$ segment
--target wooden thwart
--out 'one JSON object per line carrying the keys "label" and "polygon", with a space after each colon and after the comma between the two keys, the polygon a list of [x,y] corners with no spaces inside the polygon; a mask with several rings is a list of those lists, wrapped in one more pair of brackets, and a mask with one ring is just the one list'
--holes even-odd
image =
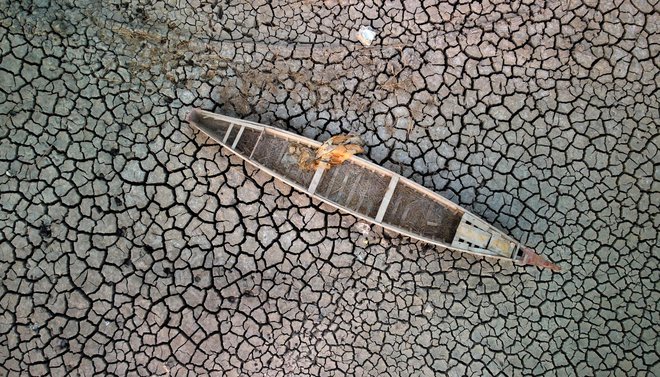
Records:
{"label": "wooden thwart", "polygon": [[308,191],[311,195],[315,193],[322,176],[325,169],[322,167],[318,167],[320,168],[317,168],[310,184]]}
{"label": "wooden thwart", "polygon": [[387,190],[384,196],[376,216],[375,220],[377,223],[381,223],[391,200],[393,194],[399,181],[399,175],[393,175],[391,179]]}
{"label": "wooden thwart", "polygon": [[241,126],[238,133],[235,138],[231,146],[232,149],[235,149],[242,135],[245,128],[245,126]]}
{"label": "wooden thwart", "polygon": [[252,150],[248,158],[249,159],[251,160],[252,159],[255,152],[259,146],[259,144],[265,132],[266,131],[262,130],[261,131],[253,149]]}
{"label": "wooden thwart", "polygon": [[222,141],[222,143],[226,145],[227,142],[234,126],[234,125],[235,124],[231,123],[228,128],[224,137]]}

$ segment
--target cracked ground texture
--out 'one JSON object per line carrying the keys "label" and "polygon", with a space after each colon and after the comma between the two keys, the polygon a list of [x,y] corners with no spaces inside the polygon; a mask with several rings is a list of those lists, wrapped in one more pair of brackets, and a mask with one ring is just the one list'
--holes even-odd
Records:
{"label": "cracked ground texture", "polygon": [[[287,375],[471,375],[648,376],[660,374],[658,342],[660,189],[658,70],[660,45],[658,1],[402,1],[244,1],[0,0],[0,375],[282,376]],[[530,245],[564,269],[560,274],[435,248],[378,228],[366,229],[355,218],[309,198],[255,170],[190,128],[184,117],[192,106],[273,125],[319,140],[350,130],[362,136],[368,148],[365,157],[448,197]],[[360,45],[354,34],[361,26],[371,26],[378,34],[370,48]]]}

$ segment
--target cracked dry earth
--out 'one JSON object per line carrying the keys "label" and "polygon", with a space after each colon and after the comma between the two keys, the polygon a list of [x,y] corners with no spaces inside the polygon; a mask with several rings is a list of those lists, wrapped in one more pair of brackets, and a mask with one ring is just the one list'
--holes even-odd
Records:
{"label": "cracked dry earth", "polygon": [[[651,1],[381,1],[92,1],[0,1],[0,375],[116,375],[230,376],[339,375],[603,375],[632,376],[659,375],[658,307],[659,147],[659,5]],[[565,270],[560,274],[433,248],[375,227],[367,232],[356,219],[298,193],[233,157],[185,123],[191,106],[274,125],[320,140],[350,130],[366,140],[367,158],[443,194],[538,250]],[[378,34],[371,47],[362,46],[354,36],[360,26],[371,26]]]}

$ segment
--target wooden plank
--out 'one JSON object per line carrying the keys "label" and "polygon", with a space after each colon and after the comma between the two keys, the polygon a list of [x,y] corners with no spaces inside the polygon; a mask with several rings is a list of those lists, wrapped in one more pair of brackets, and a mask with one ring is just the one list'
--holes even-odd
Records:
{"label": "wooden plank", "polygon": [[232,123],[244,125],[249,128],[257,130],[263,130],[264,128],[271,127],[258,123],[238,118],[231,117],[202,110],[198,109],[193,109],[189,116],[189,121],[194,121],[190,116],[199,116],[201,120],[208,119],[219,120],[224,121],[228,123]]}
{"label": "wooden plank", "polygon": [[252,160],[254,153],[256,150],[265,132],[263,129],[262,129],[256,142],[253,149],[248,158],[250,160]]}
{"label": "wooden plank", "polygon": [[310,194],[314,194],[322,177],[323,173],[325,169],[319,166],[316,170],[309,187],[308,191]]}
{"label": "wooden plank", "polygon": [[241,126],[238,133],[235,138],[231,146],[232,149],[236,149],[235,148],[239,141],[245,128],[245,126]]}
{"label": "wooden plank", "polygon": [[387,190],[383,197],[382,201],[376,216],[375,221],[379,223],[383,221],[381,220],[383,219],[392,197],[396,187],[399,181],[399,175],[393,175],[391,179]]}
{"label": "wooden plank", "polygon": [[222,144],[226,145],[227,142],[233,128],[234,124],[235,123],[230,123],[230,125],[222,141]]}
{"label": "wooden plank", "polygon": [[489,246],[488,244],[488,249],[499,254],[503,256],[510,257],[512,256],[513,249],[515,248],[516,244],[510,240],[508,240],[501,235],[495,234],[490,241]]}
{"label": "wooden plank", "polygon": [[463,221],[459,226],[456,232],[454,239],[458,240],[462,239],[464,243],[465,242],[472,244],[477,247],[482,248],[486,248],[491,237],[490,233],[478,228]]}

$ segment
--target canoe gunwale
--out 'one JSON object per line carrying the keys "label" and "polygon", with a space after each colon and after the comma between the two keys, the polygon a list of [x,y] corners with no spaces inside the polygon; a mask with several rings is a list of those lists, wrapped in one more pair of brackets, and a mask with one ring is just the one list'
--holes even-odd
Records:
{"label": "canoe gunwale", "polygon": [[[480,252],[476,250],[469,250],[453,247],[449,244],[432,239],[403,229],[389,223],[382,222],[311,192],[308,187],[304,187],[252,159],[252,155],[262,139],[263,134],[266,133],[311,147],[319,147],[323,143],[296,134],[288,131],[249,121],[217,114],[199,109],[192,109],[187,118],[189,123],[208,137],[214,140],[248,163],[301,192],[342,211],[373,224],[381,226],[386,229],[403,235],[415,240],[442,247],[451,250],[487,257],[514,261],[518,263],[536,265],[540,267],[548,267],[541,264],[531,262],[536,260],[529,257],[531,250],[491,224],[484,222],[489,231],[496,232],[515,244],[515,248],[510,257]],[[244,155],[222,141],[204,131],[197,123],[200,116],[218,120],[256,130],[261,132],[255,145],[249,156]],[[434,200],[451,209],[466,213],[478,218],[469,211],[425,187],[409,179],[358,156],[351,156],[350,161],[370,170],[377,172],[391,178],[398,175],[398,184],[406,184],[418,192]]]}

